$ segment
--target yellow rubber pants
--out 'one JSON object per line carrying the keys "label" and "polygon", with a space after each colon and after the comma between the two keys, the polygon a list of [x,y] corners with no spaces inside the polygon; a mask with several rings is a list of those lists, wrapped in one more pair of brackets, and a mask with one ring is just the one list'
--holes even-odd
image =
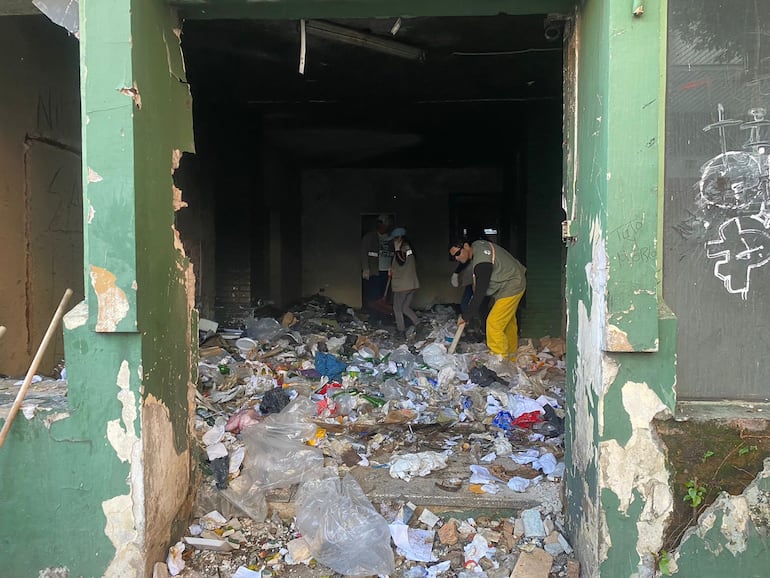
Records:
{"label": "yellow rubber pants", "polygon": [[523,291],[516,295],[495,300],[495,302],[488,315],[486,323],[486,335],[487,345],[490,353],[497,354],[513,359],[518,348],[518,328],[516,316],[517,307],[524,293]]}

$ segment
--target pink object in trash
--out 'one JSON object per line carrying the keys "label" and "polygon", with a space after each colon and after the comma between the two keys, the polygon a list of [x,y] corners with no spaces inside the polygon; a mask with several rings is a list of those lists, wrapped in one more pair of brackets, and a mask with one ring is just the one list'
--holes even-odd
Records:
{"label": "pink object in trash", "polygon": [[226,431],[237,434],[246,427],[259,423],[263,418],[252,408],[235,413],[230,419],[229,419],[225,427]]}

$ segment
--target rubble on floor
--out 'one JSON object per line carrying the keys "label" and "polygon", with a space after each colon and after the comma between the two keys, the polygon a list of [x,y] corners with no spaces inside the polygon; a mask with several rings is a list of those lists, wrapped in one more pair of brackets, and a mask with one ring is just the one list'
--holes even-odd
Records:
{"label": "rubble on floor", "polygon": [[455,309],[441,305],[422,313],[420,324],[401,337],[387,320],[376,321],[318,295],[277,318],[264,317],[247,320],[245,332],[222,330],[208,323],[201,342],[195,431],[201,446],[202,484],[198,491],[196,519],[185,537],[170,550],[166,568],[159,564],[156,574],[202,577],[388,575],[409,577],[451,576],[499,578],[577,576],[577,565],[563,526],[560,483],[564,472],[563,452],[564,342],[556,337],[525,341],[513,362],[490,356],[480,335],[464,335],[454,355],[446,352],[457,327]]}

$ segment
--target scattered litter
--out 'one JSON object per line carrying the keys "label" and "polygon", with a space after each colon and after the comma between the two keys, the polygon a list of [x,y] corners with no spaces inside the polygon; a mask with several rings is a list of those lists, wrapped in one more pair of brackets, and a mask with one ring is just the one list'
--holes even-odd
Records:
{"label": "scattered litter", "polygon": [[[575,556],[564,534],[559,492],[547,493],[564,475],[564,343],[558,337],[524,341],[513,364],[488,354],[482,335],[467,331],[454,354],[447,353],[456,329],[457,310],[439,305],[421,315],[420,324],[404,337],[388,321],[372,323],[366,315],[317,295],[282,313],[265,307],[235,330],[210,323],[201,324],[195,431],[201,447],[202,482],[196,502],[196,518],[181,541],[169,550],[168,567],[184,577],[273,578],[292,565],[303,564],[318,578],[336,573],[354,576],[378,574],[419,578],[447,575],[460,578],[566,576]],[[512,518],[451,518],[423,500],[372,503],[361,486],[368,472],[396,484],[434,489],[437,500],[477,500],[496,493],[506,500],[524,492],[543,503]],[[297,519],[279,517],[275,504],[292,501]],[[172,552],[183,566],[174,566]]]}

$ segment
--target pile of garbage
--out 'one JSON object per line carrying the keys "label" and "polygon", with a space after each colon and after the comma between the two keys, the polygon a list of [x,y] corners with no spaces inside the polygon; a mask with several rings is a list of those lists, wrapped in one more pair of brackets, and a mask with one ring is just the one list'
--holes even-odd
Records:
{"label": "pile of garbage", "polygon": [[[438,306],[423,314],[419,325],[399,340],[394,327],[372,323],[351,309],[318,296],[276,318],[264,317],[247,320],[245,330],[219,330],[216,324],[202,323],[195,431],[200,442],[203,479],[195,508],[199,519],[170,551],[166,566],[170,575],[238,577],[279,575],[301,569],[306,576],[354,575],[530,577],[577,576],[578,569],[564,531],[558,487],[564,474],[563,450],[564,346],[562,339],[545,337],[520,347],[515,361],[496,359],[478,339],[463,339],[453,355],[447,352],[457,326],[454,308]],[[440,495],[513,496],[542,491],[542,504],[499,519],[464,517],[407,501],[371,503],[360,483],[361,472],[387,472],[391,479],[410,483],[417,478],[431,479]],[[289,492],[294,511],[284,520],[271,501],[276,492]]]}

